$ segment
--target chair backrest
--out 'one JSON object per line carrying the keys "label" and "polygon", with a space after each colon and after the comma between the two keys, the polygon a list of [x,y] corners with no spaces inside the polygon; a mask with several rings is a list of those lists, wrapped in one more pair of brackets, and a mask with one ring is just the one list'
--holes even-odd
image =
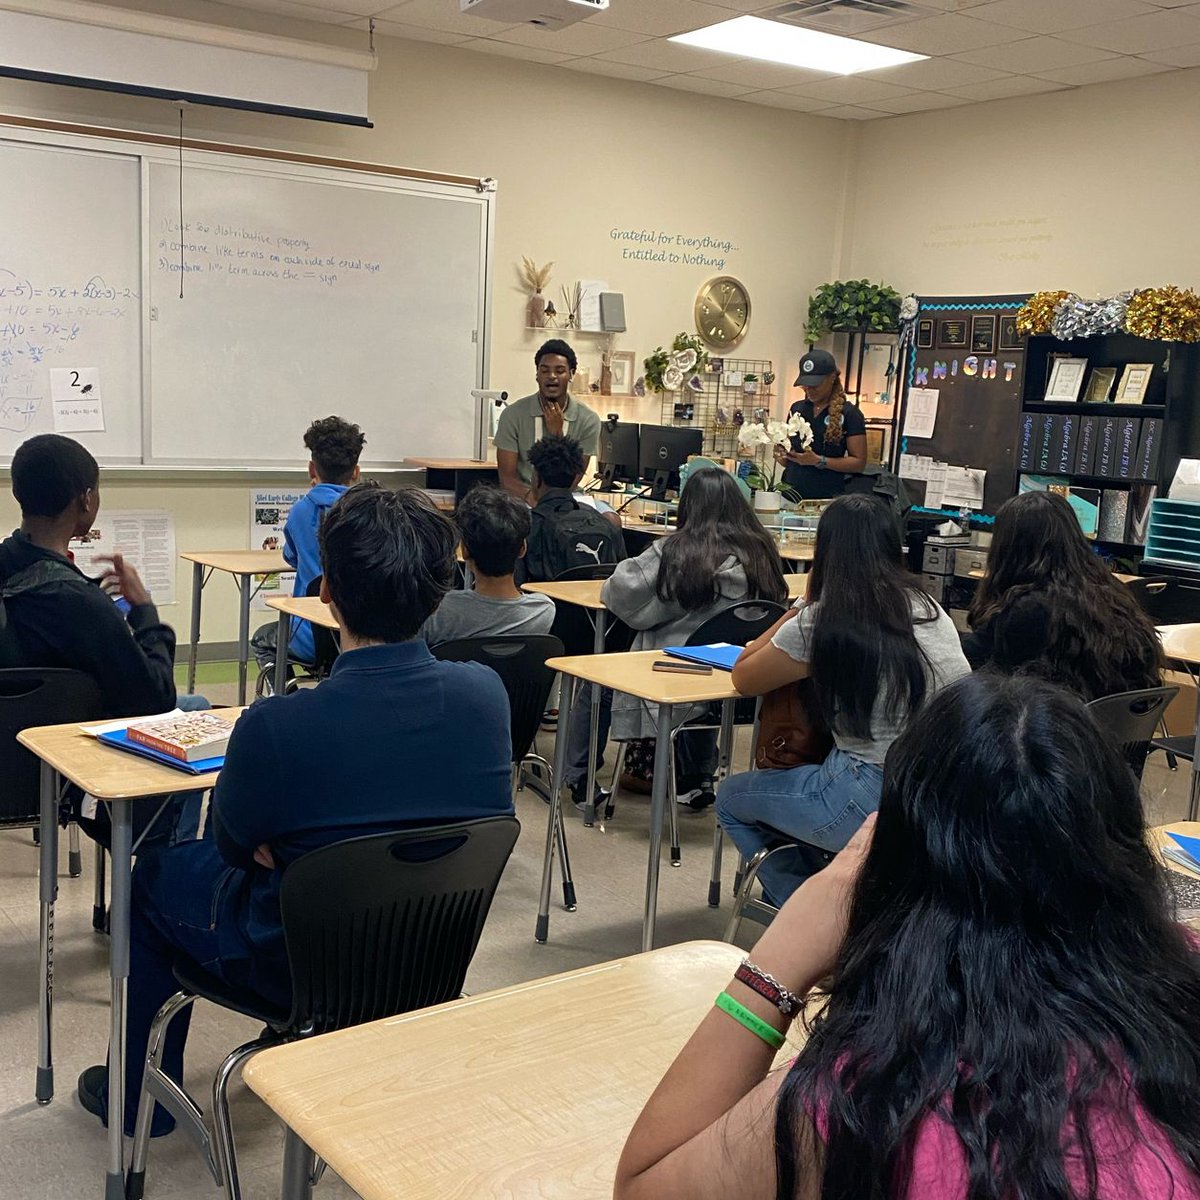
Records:
{"label": "chair backrest", "polygon": [[588,581],[606,580],[611,577],[615,570],[617,563],[603,563],[594,565],[587,564],[571,568],[562,572],[554,578],[554,582]]}
{"label": "chair backrest", "polygon": [[[310,622],[313,635],[314,651],[313,675],[320,679],[326,678],[332,671],[333,665],[340,652],[340,642],[334,631]],[[324,575],[317,575],[309,584],[305,593],[307,597],[319,596]]]}
{"label": "chair backrest", "polygon": [[1100,726],[1109,736],[1114,746],[1121,749],[1134,772],[1140,778],[1149,743],[1155,736],[1166,709],[1180,690],[1176,685],[1117,693],[1098,698],[1087,705],[1090,713]]}
{"label": "chair backrest", "polygon": [[[589,611],[577,605],[558,603],[551,633],[562,641],[566,654],[573,656],[593,653],[594,648],[594,628]],[[563,572],[552,582],[602,581],[611,577],[618,564],[604,563],[595,565],[583,565]],[[635,636],[634,631],[623,622],[610,616],[607,620],[605,642],[606,652],[622,652],[628,650]]]}
{"label": "chair backrest", "polygon": [[1200,622],[1200,588],[1187,586],[1179,579],[1152,576],[1135,578],[1124,584],[1155,625]]}
{"label": "chair backrest", "polygon": [[458,998],[500,879],[521,828],[515,816],[500,817],[351,839],[306,854],[287,867],[281,885],[281,911],[293,988],[292,1028],[321,1033]]}
{"label": "chair backrest", "polygon": [[687,645],[696,646],[725,642],[734,645],[744,646],[770,629],[788,610],[784,605],[765,600],[745,600],[731,605],[707,620],[688,637]]}
{"label": "chair backrest", "polygon": [[432,649],[433,656],[443,661],[476,662],[488,666],[499,676],[509,697],[513,762],[520,762],[530,752],[554,681],[555,672],[546,666],[546,659],[563,656],[563,643],[553,635],[519,636],[461,639],[440,644]]}
{"label": "chair backrest", "polygon": [[95,679],[79,671],[47,668],[13,668],[0,671],[0,826],[29,824],[37,819],[40,811],[39,760],[14,739],[24,729],[40,726],[101,719],[105,715],[102,696]]}

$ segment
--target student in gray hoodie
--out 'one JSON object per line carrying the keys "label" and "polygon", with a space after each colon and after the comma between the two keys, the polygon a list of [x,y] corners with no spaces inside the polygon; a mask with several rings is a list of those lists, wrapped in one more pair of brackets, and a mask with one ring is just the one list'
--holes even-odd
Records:
{"label": "student in gray hoodie", "polygon": [[[676,533],[658,539],[638,557],[621,562],[600,593],[608,612],[638,632],[630,649],[637,651],[682,644],[706,621],[738,601],[757,598],[786,604],[786,589],[777,547],[755,516],[733,476],[720,468],[702,468],[691,474],[680,496]],[[682,734],[677,743],[676,789],[679,802],[698,811],[714,803],[713,777],[716,764],[716,736],[711,730]],[[625,693],[615,693],[611,703],[611,733],[618,741],[652,738],[656,733],[657,707]],[[589,691],[582,689],[572,721],[571,765],[566,774],[577,802],[582,801],[586,774]],[[608,730],[602,725],[599,742],[603,746]]]}

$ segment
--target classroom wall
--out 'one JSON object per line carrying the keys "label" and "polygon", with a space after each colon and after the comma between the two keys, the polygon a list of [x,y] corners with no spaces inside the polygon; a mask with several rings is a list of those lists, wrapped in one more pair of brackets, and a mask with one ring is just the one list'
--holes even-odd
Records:
{"label": "classroom wall", "polygon": [[848,265],[852,273],[884,279],[902,291],[928,295],[999,293],[1065,288],[1089,296],[1172,282],[1182,285],[1200,285],[1200,239],[1195,236],[1196,195],[1200,193],[1200,164],[1193,150],[1200,140],[1200,70],[1189,70],[864,124]]}
{"label": "classroom wall", "polygon": [[[693,331],[693,301],[700,283],[719,273],[736,274],[749,288],[753,311],[750,330],[738,353],[774,360],[782,384],[803,348],[800,331],[808,294],[833,273],[840,252],[839,229],[855,131],[852,124],[430,44],[379,38],[380,65],[369,83],[373,130],[340,129],[310,122],[198,107],[187,110],[186,130],[191,136],[290,149],[498,179],[490,384],[521,396],[534,390],[533,352],[546,334],[525,330],[526,293],[515,271],[522,255],[556,264],[549,293],[556,301],[562,282],[598,278],[625,295],[629,333],[616,337],[615,348],[635,351],[640,359],[681,330]],[[122,478],[104,487],[108,507],[171,507],[176,514],[180,549],[245,546],[249,487],[291,482],[278,475],[232,481]],[[162,102],[0,79],[0,111],[164,133],[177,131],[178,110]],[[126,0],[127,6],[360,46],[366,35],[204,4]],[[623,255],[646,245],[611,235],[646,230],[731,244],[730,250],[698,249],[710,263],[644,261]],[[215,585],[204,605],[203,638],[227,641],[237,636],[233,588]],[[595,407],[635,419],[658,420],[662,402],[596,399]],[[189,575],[180,568],[177,604],[166,612],[182,636],[189,626]],[[572,337],[584,368],[599,376],[600,337],[581,334]],[[16,520],[8,490],[0,499],[0,523]],[[820,163],[823,183],[814,186],[811,163]],[[352,418],[352,396],[335,406]],[[436,397],[414,396],[407,403],[436,403]],[[297,460],[303,451],[296,428]]]}

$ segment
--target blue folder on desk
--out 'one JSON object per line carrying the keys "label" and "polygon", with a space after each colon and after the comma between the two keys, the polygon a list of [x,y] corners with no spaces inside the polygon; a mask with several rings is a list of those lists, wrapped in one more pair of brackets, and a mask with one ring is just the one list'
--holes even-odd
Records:
{"label": "blue folder on desk", "polygon": [[732,670],[744,647],[727,643],[720,643],[704,646],[665,647],[664,651],[667,655],[728,671]]}
{"label": "blue folder on desk", "polygon": [[1188,864],[1193,870],[1200,871],[1200,839],[1168,831],[1167,836],[1183,851],[1184,855],[1193,860],[1193,864]]}
{"label": "blue folder on desk", "polygon": [[185,762],[141,744],[130,740],[125,730],[98,734],[98,740],[105,744],[155,761],[190,775],[199,775],[221,770],[224,764],[224,756]]}

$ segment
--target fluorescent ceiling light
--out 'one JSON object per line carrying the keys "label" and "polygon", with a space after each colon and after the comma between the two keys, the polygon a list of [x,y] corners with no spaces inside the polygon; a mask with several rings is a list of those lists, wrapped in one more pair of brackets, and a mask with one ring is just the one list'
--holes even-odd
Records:
{"label": "fluorescent ceiling light", "polygon": [[757,59],[841,75],[846,75],[923,60],[928,56],[752,16],[742,16],[704,28],[672,37],[670,41],[725,53],[736,57]]}

